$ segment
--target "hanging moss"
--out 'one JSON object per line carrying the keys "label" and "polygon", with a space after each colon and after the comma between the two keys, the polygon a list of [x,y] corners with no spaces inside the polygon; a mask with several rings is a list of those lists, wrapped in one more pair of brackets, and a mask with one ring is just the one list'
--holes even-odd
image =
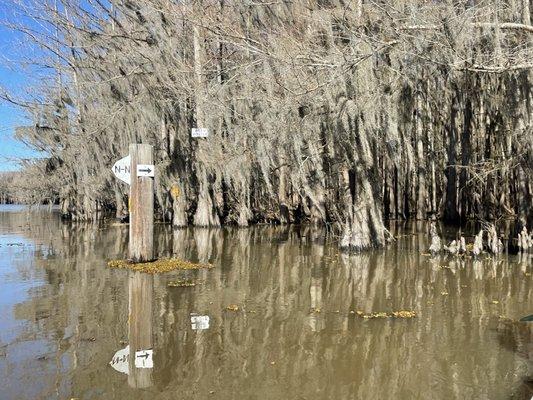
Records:
{"label": "hanging moss", "polygon": [[[441,219],[457,224],[473,219],[491,221],[509,217],[518,219],[523,226],[533,224],[531,185],[533,158],[531,107],[533,100],[530,48],[530,2],[431,2],[415,10],[404,2],[351,2],[332,0],[324,2],[278,2],[284,6],[251,5],[246,2],[219,2],[206,9],[197,2],[158,2],[158,13],[144,13],[142,18],[119,1],[107,19],[88,15],[78,2],[69,2],[69,19],[45,7],[33,10],[67,35],[72,31],[81,50],[74,56],[66,45],[57,49],[65,63],[57,63],[56,78],[43,81],[42,103],[29,110],[35,126],[17,130],[17,136],[37,149],[45,148],[51,158],[27,164],[8,188],[10,197],[24,202],[59,201],[62,214],[75,221],[96,219],[112,208],[123,219],[126,207],[126,187],[109,177],[109,167],[125,154],[128,143],[151,143],[157,150],[156,211],[176,227],[233,224],[244,227],[254,223],[324,223],[343,249],[356,250],[380,247],[389,239],[384,219]],[[96,44],[90,32],[120,29],[121,33]],[[191,138],[192,128],[207,128],[208,138]],[[479,29],[495,24],[490,15],[507,24],[506,29]],[[138,10],[148,1],[128,0]],[[202,28],[216,20],[216,30]],[[443,14],[450,17],[437,24]]]}

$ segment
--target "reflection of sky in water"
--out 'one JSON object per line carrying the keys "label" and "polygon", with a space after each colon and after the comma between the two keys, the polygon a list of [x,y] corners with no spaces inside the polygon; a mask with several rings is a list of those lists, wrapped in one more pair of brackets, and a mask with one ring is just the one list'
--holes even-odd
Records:
{"label": "reflection of sky in water", "polygon": [[19,235],[10,235],[4,234],[0,236],[0,318],[3,326],[0,332],[0,342],[4,344],[8,343],[15,339],[20,333],[24,321],[16,320],[13,313],[13,306],[29,298],[28,291],[43,284],[43,273],[35,270],[34,266],[35,248],[32,241],[25,238]]}
{"label": "reflection of sky in water", "polygon": [[6,398],[28,399],[39,398],[51,372],[57,369],[48,362],[46,355],[53,351],[55,346],[48,340],[32,330],[32,324],[24,316],[18,315],[28,301],[38,293],[46,284],[44,271],[35,267],[36,259],[41,258],[43,246],[23,235],[34,214],[23,212],[28,209],[24,206],[10,205],[1,205],[0,210],[0,265],[0,353],[5,355],[0,358],[0,378],[12,376],[17,378],[14,385],[14,379],[7,379],[2,388],[2,395]]}

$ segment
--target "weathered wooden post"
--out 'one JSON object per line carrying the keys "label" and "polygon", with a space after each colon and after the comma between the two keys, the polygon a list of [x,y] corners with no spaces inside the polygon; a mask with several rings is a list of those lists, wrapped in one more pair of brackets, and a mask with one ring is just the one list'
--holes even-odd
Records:
{"label": "weathered wooden post", "polygon": [[151,261],[154,257],[153,248],[153,230],[154,208],[154,183],[153,146],[146,144],[130,144],[129,151],[131,159],[131,177],[129,207],[130,211],[130,219],[129,256],[132,261],[137,262]]}
{"label": "weathered wooden post", "polygon": [[[129,153],[131,158],[130,215],[130,225],[129,256],[132,261],[137,262],[151,261],[154,257],[153,246],[154,192],[154,185],[153,146],[146,144],[130,144]],[[152,385],[152,369],[153,365],[152,354],[153,350],[152,309],[153,276],[138,272],[130,272],[129,279],[129,332],[130,358],[130,373],[128,379],[129,385],[136,388],[145,388]]]}
{"label": "weathered wooden post", "polygon": [[[113,173],[121,180],[130,185],[129,209],[130,213],[129,238],[129,258],[134,262],[145,262],[154,260],[153,241],[154,199],[154,183],[155,169],[153,163],[153,146],[146,144],[129,144],[129,155],[117,161],[112,168]],[[153,276],[135,271],[129,271],[129,296],[128,335],[129,339],[128,372],[128,382],[130,386],[137,388],[145,388],[152,385],[153,353],[152,307],[153,285]],[[119,361],[122,356],[118,356]]]}

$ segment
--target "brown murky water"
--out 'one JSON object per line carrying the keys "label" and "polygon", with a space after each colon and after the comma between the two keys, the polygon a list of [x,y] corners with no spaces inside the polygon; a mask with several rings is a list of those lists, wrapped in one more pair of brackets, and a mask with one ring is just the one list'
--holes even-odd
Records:
{"label": "brown murky water", "polygon": [[[156,226],[157,255],[176,255],[193,261],[212,262],[216,268],[150,277],[106,268],[106,260],[126,257],[128,228],[124,226],[63,225],[55,213],[29,212],[5,206],[0,213],[0,399],[353,399],[496,399],[529,398],[522,379],[530,374],[531,331],[526,324],[507,321],[533,313],[533,291],[531,258],[503,257],[496,259],[467,260],[433,259],[423,254],[428,246],[424,224],[392,229],[399,241],[384,251],[348,256],[340,255],[335,245],[322,241],[320,230],[308,228],[192,229],[173,232],[167,225]],[[140,341],[154,350],[152,359],[144,353],[148,368],[136,368],[135,355],[118,354],[112,367],[110,363],[116,352]],[[412,319],[363,319],[356,312],[389,312],[410,309],[418,314]],[[167,287],[168,282],[181,278],[200,282],[195,287]],[[132,307],[136,329],[128,329],[128,304]],[[237,305],[238,311],[226,309]]]}

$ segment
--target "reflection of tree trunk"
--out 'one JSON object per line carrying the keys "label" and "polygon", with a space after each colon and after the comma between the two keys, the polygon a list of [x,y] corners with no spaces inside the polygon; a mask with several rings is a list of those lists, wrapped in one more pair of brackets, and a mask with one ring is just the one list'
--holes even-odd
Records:
{"label": "reflection of tree trunk", "polygon": [[128,333],[130,350],[128,383],[131,387],[138,388],[145,388],[153,385],[152,376],[152,368],[137,368],[135,365],[135,353],[136,351],[153,349],[153,336],[152,327],[153,323],[152,308],[153,280],[153,275],[130,271],[129,276],[129,335]]}
{"label": "reflection of tree trunk", "polygon": [[211,257],[212,251],[213,237],[214,231],[210,229],[194,229],[194,235],[199,263],[208,263]]}
{"label": "reflection of tree trunk", "polygon": [[187,229],[172,229],[172,253],[173,257],[183,258],[186,253],[188,249],[188,239],[190,235],[190,231]]}
{"label": "reflection of tree trunk", "polygon": [[[325,322],[322,307],[323,309],[323,285],[324,273],[323,269],[324,257],[324,246],[318,243],[313,243],[310,249],[308,262],[311,267],[310,287],[309,290],[312,311],[308,322],[313,332],[321,332],[325,327]],[[313,234],[309,230],[305,235],[313,242]]]}

